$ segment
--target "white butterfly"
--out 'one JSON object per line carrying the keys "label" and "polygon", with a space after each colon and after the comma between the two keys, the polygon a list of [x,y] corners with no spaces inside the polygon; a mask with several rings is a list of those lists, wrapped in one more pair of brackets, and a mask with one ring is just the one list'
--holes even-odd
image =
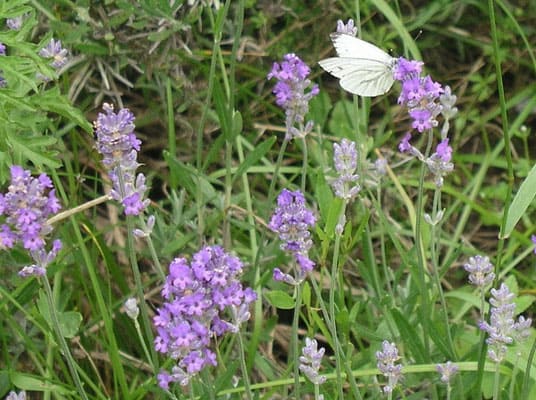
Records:
{"label": "white butterfly", "polygon": [[373,45],[360,39],[350,35],[341,33],[332,33],[331,37],[337,53],[338,57],[329,58],[319,61],[319,65],[325,70],[334,76],[340,79],[340,84],[342,88],[351,93],[366,97],[372,97],[384,94],[390,89],[394,82],[393,72],[397,59],[392,57],[384,51]]}

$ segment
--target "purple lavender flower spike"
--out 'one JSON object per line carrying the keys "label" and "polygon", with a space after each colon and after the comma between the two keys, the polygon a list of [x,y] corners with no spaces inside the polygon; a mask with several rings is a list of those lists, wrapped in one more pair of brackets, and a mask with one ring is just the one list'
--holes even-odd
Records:
{"label": "purple lavender flower spike", "polygon": [[276,97],[276,104],[285,110],[286,118],[286,139],[289,140],[296,137],[303,137],[309,133],[313,127],[312,121],[305,122],[304,120],[309,108],[309,101],[319,93],[318,85],[312,83],[307,77],[310,73],[310,68],[298,57],[294,53],[286,54],[281,63],[274,63],[271,72],[267,75],[267,79],[275,78],[277,82],[273,90]]}
{"label": "purple lavender flower spike", "polygon": [[68,50],[62,48],[61,40],[55,40],[52,38],[48,44],[43,48],[39,51],[39,55],[45,58],[51,58],[53,59],[50,64],[53,68],[58,69],[62,67],[67,63],[68,59]]}
{"label": "purple lavender flower spike", "polygon": [[489,334],[486,342],[488,345],[488,355],[491,360],[497,363],[502,362],[506,356],[507,352],[507,345],[511,344],[516,340],[522,340],[528,336],[530,326],[532,322],[531,318],[526,319],[522,316],[519,317],[517,322],[514,320],[516,307],[514,301],[515,295],[511,293],[507,285],[502,283],[499,289],[491,289],[492,298],[489,301],[491,306],[490,317],[490,322],[482,321],[479,324],[479,328]]}
{"label": "purple lavender flower spike", "polygon": [[290,279],[279,271],[279,272],[274,271],[274,279],[283,281],[289,283],[292,279],[298,284],[302,282],[308,272],[312,270],[315,264],[309,258],[307,254],[312,245],[309,228],[315,225],[316,219],[313,213],[306,208],[304,195],[299,191],[291,191],[284,189],[277,198],[277,206],[269,224],[269,228],[279,235],[280,240],[282,240],[281,249],[292,254],[299,268],[297,277]]}
{"label": "purple lavender flower spike", "polygon": [[342,139],[340,144],[334,142],[333,149],[333,156],[335,168],[338,176],[331,183],[336,196],[346,201],[349,201],[356,197],[360,190],[359,179],[359,175],[355,174],[357,167],[358,155],[355,143],[345,138]]}
{"label": "purple lavender flower spike", "polygon": [[5,56],[6,46],[2,43],[0,41],[0,56]]}
{"label": "purple lavender flower spike", "polygon": [[402,374],[402,365],[398,364],[395,364],[400,358],[395,344],[387,341],[382,341],[382,351],[376,352],[377,366],[381,373],[388,379],[388,383],[383,388],[384,393],[391,393],[395,387]]}
{"label": "purple lavender flower spike", "polygon": [[115,113],[112,105],[104,103],[103,107],[104,113],[99,113],[97,119],[94,123],[94,128],[97,140],[96,148],[103,157],[103,164],[108,170],[112,184],[111,197],[123,204],[125,215],[140,215],[149,204],[149,199],[144,199],[147,188],[144,175],[140,173],[136,176],[136,170],[140,164],[137,161],[137,153],[140,149],[141,142],[134,133],[134,115],[127,109],[122,109]]}
{"label": "purple lavender flower spike", "polygon": [[[536,246],[536,235],[531,235],[531,240],[533,244],[534,245]],[[536,247],[535,247],[533,251],[534,251],[534,254],[536,254]]]}
{"label": "purple lavender flower spike", "polygon": [[215,354],[210,348],[210,338],[220,336],[227,332],[235,333],[239,331],[240,325],[249,319],[249,304],[257,298],[255,292],[249,288],[244,289],[238,279],[243,269],[242,261],[227,253],[220,246],[208,246],[195,253],[189,263],[185,258],[176,258],[170,263],[168,275],[161,294],[165,300],[153,320],[157,333],[154,344],[157,351],[166,354],[177,362],[170,372],[162,371],[158,376],[159,385],[166,390],[171,382],[177,382],[181,385],[187,385],[190,379],[205,367],[216,364]]}
{"label": "purple lavender flower spike", "polygon": [[299,359],[300,363],[299,368],[313,384],[318,385],[322,384],[326,381],[326,377],[319,374],[321,363],[325,350],[324,348],[318,349],[318,345],[316,340],[306,337],[305,340],[306,345],[302,349],[302,355]]}

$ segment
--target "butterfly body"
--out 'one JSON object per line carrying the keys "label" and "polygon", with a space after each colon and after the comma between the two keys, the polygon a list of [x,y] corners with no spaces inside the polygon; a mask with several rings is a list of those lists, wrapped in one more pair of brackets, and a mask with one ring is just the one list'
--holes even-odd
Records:
{"label": "butterfly body", "polygon": [[367,42],[347,34],[335,33],[330,35],[338,56],[322,60],[318,63],[322,68],[334,76],[340,79],[340,83],[341,87],[351,93],[366,97],[372,97],[384,94],[390,89],[394,82],[393,71],[396,64],[396,59],[377,47]]}

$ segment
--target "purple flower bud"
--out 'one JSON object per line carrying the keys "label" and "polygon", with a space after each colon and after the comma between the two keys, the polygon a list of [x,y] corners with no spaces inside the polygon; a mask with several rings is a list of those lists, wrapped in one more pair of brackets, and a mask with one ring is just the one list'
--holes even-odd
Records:
{"label": "purple flower bud", "polygon": [[338,20],[337,23],[337,27],[336,32],[345,34],[350,35],[355,37],[356,36],[358,31],[357,27],[355,27],[353,19],[349,19],[347,23],[345,25],[342,20]]}
{"label": "purple flower bud", "polygon": [[459,368],[458,366],[454,364],[450,361],[449,361],[444,364],[438,364],[436,365],[436,369],[441,376],[441,381],[446,384],[450,384],[450,382],[453,376],[458,372]]}
{"label": "purple flower bud", "polygon": [[488,256],[477,255],[469,258],[468,262],[464,264],[464,268],[469,274],[469,282],[474,285],[478,287],[483,288],[494,281],[495,275],[493,271],[494,267],[490,262]]}
{"label": "purple flower bud", "polygon": [[405,134],[400,143],[398,147],[400,152],[405,153],[410,152],[412,148],[411,144],[409,142],[411,139],[412,136],[409,132]]}
{"label": "purple flower bud", "polygon": [[97,141],[96,145],[97,149],[103,156],[103,164],[108,170],[112,185],[111,197],[123,204],[125,215],[140,215],[149,204],[149,199],[144,199],[147,188],[145,181],[145,176],[141,173],[136,176],[136,170],[139,165],[137,161],[137,151],[139,151],[141,142],[134,133],[134,115],[127,109],[121,109],[118,113],[114,113],[112,104],[103,103],[104,113],[99,113],[97,119],[94,123],[94,128]]}
{"label": "purple flower bud", "polygon": [[68,59],[68,51],[62,47],[60,40],[56,41],[52,38],[48,44],[43,48],[39,51],[39,55],[45,58],[52,58],[52,62],[50,64],[53,68],[58,69],[62,67],[67,63]]}
{"label": "purple flower bud", "polygon": [[19,30],[21,29],[24,17],[23,15],[12,18],[8,18],[6,21],[6,24],[9,29],[18,31]]}

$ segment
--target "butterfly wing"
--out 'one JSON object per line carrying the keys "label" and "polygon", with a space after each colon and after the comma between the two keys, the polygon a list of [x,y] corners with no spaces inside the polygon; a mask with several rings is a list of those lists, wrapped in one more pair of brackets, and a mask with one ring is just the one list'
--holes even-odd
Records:
{"label": "butterfly wing", "polygon": [[386,64],[377,60],[369,59],[341,57],[334,57],[319,61],[319,64],[322,68],[334,76],[340,79],[340,83],[341,87],[350,93],[366,97],[372,97],[384,94],[390,89],[394,81],[392,69],[392,64]]}
{"label": "butterfly wing", "polygon": [[374,97],[385,93],[390,89],[394,82],[393,75],[393,67],[395,63],[395,59],[385,52],[377,47],[356,37],[347,34],[335,33],[331,35],[334,46],[339,57],[329,58],[319,62],[320,66],[328,72],[340,79],[340,85],[346,90],[354,94],[366,97]]}
{"label": "butterfly wing", "polygon": [[374,45],[351,35],[339,33],[334,33],[330,35],[338,56],[342,57],[374,60],[381,62],[387,65],[391,64],[393,59],[390,55]]}

